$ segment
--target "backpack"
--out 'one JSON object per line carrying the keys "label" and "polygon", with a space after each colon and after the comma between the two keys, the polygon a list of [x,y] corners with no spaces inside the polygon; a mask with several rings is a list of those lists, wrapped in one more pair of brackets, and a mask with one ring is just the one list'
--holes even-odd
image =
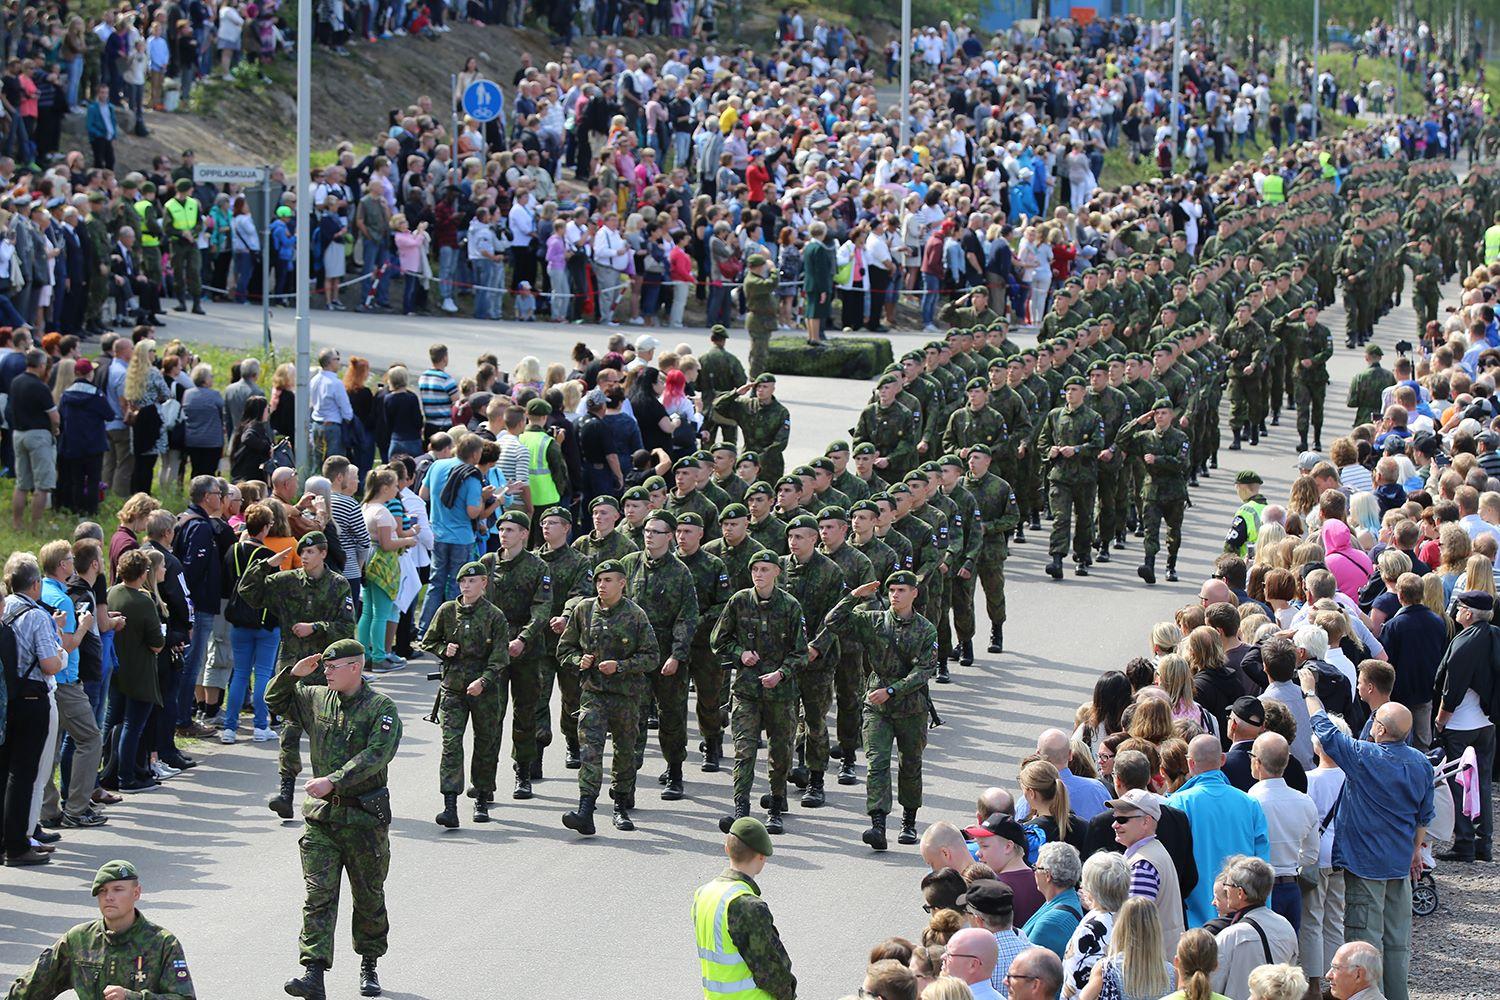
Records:
{"label": "backpack", "polygon": [[[0,745],[4,742],[8,709],[10,702],[47,693],[47,686],[44,680],[22,678],[19,668],[20,657],[14,626],[16,622],[32,608],[28,605],[5,615],[0,620],[0,672],[5,680],[0,685]],[[30,672],[35,671],[35,663]]]}

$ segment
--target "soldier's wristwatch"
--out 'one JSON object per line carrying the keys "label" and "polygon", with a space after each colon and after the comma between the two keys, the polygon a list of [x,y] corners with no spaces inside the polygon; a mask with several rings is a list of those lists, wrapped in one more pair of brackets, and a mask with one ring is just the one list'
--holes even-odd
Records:
{"label": "soldier's wristwatch", "polygon": [[894,697],[896,693],[894,686],[889,686],[885,689],[888,696]]}

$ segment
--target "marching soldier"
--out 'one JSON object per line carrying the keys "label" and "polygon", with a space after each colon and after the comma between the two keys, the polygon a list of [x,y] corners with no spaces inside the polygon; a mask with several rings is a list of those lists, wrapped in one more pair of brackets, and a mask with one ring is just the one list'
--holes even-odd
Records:
{"label": "marching soldier", "polygon": [[775,835],[784,831],[783,813],[787,810],[786,792],[798,703],[797,674],[807,666],[807,652],[802,610],[796,599],[776,585],[782,568],[779,559],[763,549],[751,558],[752,587],[737,592],[730,599],[710,638],[714,651],[729,662],[734,670],[731,721],[735,752],[733,791],[733,814],[720,819],[721,832],[728,832],[735,820],[749,815],[749,802],[761,732],[766,734],[769,746],[769,793],[760,800],[768,811],[767,830]]}
{"label": "marching soldier", "polygon": [[1118,433],[1133,417],[1127,395],[1109,384],[1109,366],[1106,359],[1097,359],[1088,366],[1087,376],[1089,384],[1086,403],[1102,418],[1104,429],[1104,448],[1100,453],[1098,465],[1097,532],[1097,560],[1102,563],[1110,562],[1109,551],[1111,544],[1122,544],[1127,504],[1126,491],[1126,463],[1115,443]]}
{"label": "marching soldier", "polygon": [[772,269],[766,256],[760,253],[753,253],[747,258],[743,284],[743,293],[747,310],[746,327],[750,342],[749,373],[753,378],[766,370],[771,335],[777,330],[778,317],[776,293],[778,277]]}
{"label": "marching soldier", "polygon": [[[402,728],[394,701],[367,685],[363,675],[365,648],[354,639],[341,639],[275,675],[265,694],[267,706],[308,731],[313,778],[306,783],[303,810],[305,825],[299,844],[306,891],[299,948],[304,974],[285,983],[284,991],[293,996],[319,1000],[325,996],[324,971],[331,967],[340,884],[347,873],[353,908],[351,921],[354,949],[361,957],[361,996],[381,995],[375,963],[387,952],[389,925],[383,888],[391,860],[388,831],[392,813],[386,772],[400,744]],[[323,672],[326,686],[305,681],[316,672]]]}
{"label": "marching soldier", "polygon": [[1364,356],[1368,367],[1360,371],[1352,378],[1348,389],[1346,401],[1348,407],[1355,410],[1354,425],[1380,420],[1383,409],[1381,403],[1383,390],[1395,384],[1395,379],[1389,370],[1382,368],[1381,361],[1383,351],[1378,344],[1366,346]]}
{"label": "marching soldier", "polygon": [[940,444],[944,453],[960,453],[971,445],[982,443],[993,449],[1006,450],[1010,447],[1009,432],[1004,419],[998,411],[990,406],[989,382],[984,378],[975,377],[966,384],[967,406],[955,411],[949,418]]}
{"label": "marching soldier", "polygon": [[939,310],[938,320],[952,327],[966,330],[977,326],[985,327],[1002,319],[989,307],[989,289],[983,285],[975,285],[963,295],[951,300]]}
{"label": "marching soldier", "polygon": [[1173,424],[1174,411],[1169,398],[1156,399],[1151,410],[1123,428],[1119,442],[1122,448],[1142,461],[1145,473],[1142,489],[1141,521],[1144,534],[1143,561],[1136,573],[1148,584],[1154,584],[1156,559],[1160,546],[1160,522],[1165,518],[1168,528],[1167,580],[1177,581],[1176,562],[1181,542],[1181,529],[1188,498],[1187,475],[1191,459],[1191,443],[1185,432]]}
{"label": "marching soldier", "polygon": [[797,675],[797,687],[803,716],[795,740],[798,748],[797,762],[791,773],[792,783],[807,790],[800,803],[806,808],[820,808],[825,802],[824,778],[829,757],[827,716],[834,699],[834,684],[842,649],[832,636],[821,633],[823,618],[847,589],[842,568],[819,550],[820,524],[812,515],[801,515],[788,523],[787,534],[788,554],[782,557],[778,586],[795,599],[802,610],[806,639],[807,665]]}
{"label": "marching soldier", "polygon": [[746,503],[748,510],[748,534],[758,547],[769,550],[778,555],[786,554],[785,530],[787,525],[773,511],[774,488],[766,481],[757,481],[746,490]]}
{"label": "marching soldier", "polygon": [[897,799],[904,808],[898,843],[917,844],[916,817],[922,802],[922,756],[927,737],[927,682],[934,674],[938,660],[937,629],[913,608],[919,590],[915,573],[899,571],[888,576],[885,586],[890,606],[883,610],[864,610],[859,605],[880,591],[880,584],[873,581],[847,593],[830,612],[825,627],[834,634],[864,649],[869,673],[863,732],[867,757],[867,810],[872,823],[861,839],[877,852],[887,849],[886,822],[891,806],[890,769],[893,743],[900,755]]}
{"label": "marching soldier", "polygon": [[442,662],[442,673],[439,703],[443,745],[438,779],[445,806],[434,822],[446,828],[458,828],[457,797],[463,788],[463,739],[465,729],[472,718],[474,749],[470,773],[476,823],[489,822],[489,809],[494,796],[503,714],[501,699],[508,659],[509,630],[503,614],[484,597],[489,575],[482,562],[465,563],[457,575],[460,597],[442,604],[419,645]]}
{"label": "marching soldier", "polygon": [[655,634],[644,611],[625,596],[626,573],[619,561],[606,560],[593,569],[594,597],[583,598],[573,606],[558,643],[559,669],[577,671],[580,678],[579,736],[580,740],[579,805],[562,817],[564,827],[588,836],[595,832],[593,814],[602,785],[604,741],[609,735],[613,745],[611,796],[615,803],[612,822],[616,829],[627,831],[635,829],[628,811],[634,807],[639,717],[650,688],[647,678],[661,667]]}
{"label": "marching soldier", "polygon": [[696,713],[702,742],[699,747],[703,755],[702,771],[718,772],[722,756],[722,718],[724,671],[709,642],[712,629],[732,593],[729,573],[723,561],[703,548],[704,527],[699,516],[690,512],[678,519],[676,531],[677,556],[693,578],[699,613],[689,652],[688,675],[697,693]]}
{"label": "marching soldier", "polygon": [[958,576],[969,581],[965,587],[955,586],[954,626],[968,654],[972,658],[972,638],[975,628],[974,618],[975,580],[982,586],[991,630],[988,653],[1003,653],[1003,627],[1006,617],[1004,563],[1008,556],[1008,534],[1019,525],[1020,512],[1013,486],[992,471],[992,456],[988,448],[976,446],[969,450],[964,485],[974,500],[983,541],[967,579],[961,567]]}
{"label": "marching soldier", "polygon": [[592,567],[608,559],[618,560],[628,553],[637,550],[635,543],[617,529],[621,516],[620,501],[608,494],[594,497],[589,506],[593,530],[575,539],[571,546],[589,559]]}
{"label": "marching soldier", "polygon": [[917,460],[917,445],[912,430],[917,421],[915,414],[897,399],[901,391],[901,377],[893,372],[880,377],[876,390],[876,399],[864,408],[853,431],[855,441],[871,443],[883,457],[884,466],[891,474],[904,475]]}
{"label": "marching soldier", "polygon": [[[791,417],[785,406],[775,399],[776,377],[768,372],[762,372],[736,389],[727,397],[716,401],[716,413],[734,422],[743,434],[745,450],[756,452],[760,460],[762,479],[773,483],[785,473],[783,453],[789,440]],[[745,396],[753,389],[753,399]]]}
{"label": "marching soldier", "polygon": [[702,470],[700,462],[694,456],[686,456],[677,460],[672,466],[675,488],[667,495],[663,509],[677,517],[686,512],[696,513],[703,520],[707,531],[717,531],[718,506],[703,493],[700,481]]}
{"label": "marching soldier", "polygon": [[571,511],[566,506],[555,506],[544,511],[540,518],[542,542],[534,551],[547,566],[551,579],[552,606],[548,626],[541,634],[543,638],[537,700],[538,752],[537,765],[539,769],[543,750],[552,742],[550,702],[554,677],[561,693],[559,725],[565,740],[565,767],[571,771],[579,768],[577,717],[579,705],[579,678],[575,671],[559,670],[556,653],[558,637],[565,625],[568,605],[573,600],[589,596],[591,589],[592,565],[585,553],[567,544],[573,523]]}
{"label": "marching soldier", "polygon": [[1297,332],[1299,343],[1295,382],[1299,451],[1307,451],[1310,428],[1315,449],[1322,450],[1321,435],[1324,402],[1329,378],[1327,363],[1332,357],[1334,348],[1332,335],[1328,328],[1319,322],[1319,307],[1316,301],[1309,300],[1303,304],[1300,328]]}
{"label": "marching soldier", "polygon": [[[944,635],[950,613],[957,636],[957,645],[947,656],[965,666],[973,665],[973,605],[976,565],[983,546],[984,532],[976,500],[961,480],[966,468],[965,457],[951,452],[938,461],[938,485],[933,498],[946,501],[952,509],[950,516],[953,561],[948,580],[944,622],[940,628],[940,646],[944,644]],[[968,608],[969,624],[967,631],[959,627],[959,604],[965,600]]]}
{"label": "marching soldier", "polygon": [[1241,450],[1242,433],[1252,446],[1259,444],[1259,422],[1253,409],[1260,392],[1260,380],[1265,367],[1267,343],[1264,331],[1251,319],[1252,305],[1248,300],[1242,299],[1237,304],[1235,318],[1222,334],[1220,344],[1228,359],[1229,396],[1233,439],[1229,450]]}
{"label": "marching soldier", "polygon": [[1097,459],[1104,446],[1104,427],[1102,418],[1085,403],[1085,379],[1072,375],[1064,383],[1065,405],[1053,409],[1044,420],[1039,431],[1037,447],[1048,463],[1049,499],[1055,518],[1049,542],[1050,563],[1046,572],[1056,580],[1062,579],[1062,561],[1072,543],[1076,576],[1088,576],[1089,546],[1093,536],[1093,514],[1097,483]]}
{"label": "marching soldier", "polygon": [[[834,687],[836,719],[834,757],[840,761],[840,777],[847,772],[852,778],[854,757],[859,743],[861,706],[860,684],[863,676],[863,658],[858,647],[840,647],[834,674]],[[843,574],[845,591],[880,578],[866,551],[849,542],[851,517],[842,507],[824,507],[818,515],[819,551],[835,563]],[[894,552],[873,538],[874,519],[866,514],[867,530],[871,536],[869,540],[889,552],[881,571],[889,572],[895,558]]]}
{"label": "marching soldier", "polygon": [[[298,540],[296,548],[303,565],[299,569],[277,572],[274,558],[253,561],[239,580],[238,595],[252,608],[273,614],[282,625],[277,668],[279,672],[289,669],[293,664],[340,639],[352,639],[354,632],[353,604],[347,579],[326,567],[328,543],[323,531],[311,531]],[[270,800],[267,806],[284,820],[292,817],[295,779],[301,770],[300,744],[303,728],[292,718],[284,718],[278,762],[280,781],[279,794]],[[323,683],[322,672],[314,669],[308,684]]]}
{"label": "marching soldier", "polygon": [[1332,266],[1343,286],[1345,305],[1348,315],[1348,330],[1346,348],[1362,344],[1373,334],[1374,313],[1374,270],[1377,262],[1373,253],[1365,243],[1365,231],[1357,226],[1348,231],[1347,242],[1341,244],[1335,253]]}
{"label": "marching soldier", "polygon": [[[733,450],[737,435],[736,426],[716,413],[712,404],[719,394],[727,394],[731,389],[744,383],[747,377],[745,367],[737,357],[724,347],[729,333],[723,325],[715,325],[710,331],[711,347],[698,356],[700,371],[697,387],[703,398],[704,410],[709,419],[708,430],[718,429],[721,441]],[[759,374],[756,370],[751,376]]]}
{"label": "marching soldier", "polygon": [[1437,319],[1440,287],[1443,275],[1443,261],[1433,253],[1433,238],[1425,233],[1415,241],[1406,245],[1402,256],[1405,264],[1411,268],[1413,276],[1413,288],[1412,303],[1417,316],[1417,327],[1419,334],[1426,329],[1426,324]]}

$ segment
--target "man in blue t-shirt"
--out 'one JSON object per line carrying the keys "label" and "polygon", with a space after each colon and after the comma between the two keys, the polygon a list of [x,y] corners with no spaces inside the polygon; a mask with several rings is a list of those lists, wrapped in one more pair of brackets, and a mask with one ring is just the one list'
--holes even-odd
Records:
{"label": "man in blue t-shirt", "polygon": [[63,774],[65,802],[60,800],[52,772],[52,755],[44,752],[47,777],[39,818],[48,826],[86,827],[104,825],[105,817],[93,808],[91,799],[100,762],[102,739],[92,703],[79,679],[79,647],[95,625],[92,613],[79,614],[67,592],[67,581],[74,571],[73,551],[70,542],[59,540],[43,545],[37,556],[43,575],[40,603],[53,612],[60,612],[64,619],[59,629],[64,666],[54,677],[56,684],[54,695],[57,717],[57,731],[70,736],[74,748],[69,769]]}
{"label": "man in blue t-shirt", "polygon": [[459,569],[480,554],[476,545],[475,522],[493,512],[503,498],[503,491],[485,483],[479,466],[484,440],[476,435],[467,435],[459,442],[455,457],[434,461],[428,469],[420,491],[421,498],[427,502],[434,541],[430,579],[417,630],[423,634],[443,602],[458,597],[457,574]]}

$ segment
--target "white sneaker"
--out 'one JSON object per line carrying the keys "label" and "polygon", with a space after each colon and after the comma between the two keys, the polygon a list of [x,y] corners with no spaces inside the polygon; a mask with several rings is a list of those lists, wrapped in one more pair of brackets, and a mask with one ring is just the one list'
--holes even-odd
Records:
{"label": "white sneaker", "polygon": [[151,764],[151,771],[154,777],[160,781],[164,781],[181,773],[180,771],[169,766],[159,761],[156,761]]}
{"label": "white sneaker", "polygon": [[644,325],[644,318],[640,316],[636,316],[627,321],[631,325]]}
{"label": "white sneaker", "polygon": [[447,313],[454,313],[458,312],[458,307],[451,298],[443,299],[441,306],[442,310]]}
{"label": "white sneaker", "polygon": [[253,742],[268,742],[278,739],[278,735],[273,728],[253,728]]}
{"label": "white sneaker", "polygon": [[237,738],[236,734],[233,730],[225,729],[219,733],[219,743],[227,745],[231,745],[235,743]]}
{"label": "white sneaker", "polygon": [[932,324],[927,324],[922,329],[922,333],[935,333],[940,332],[938,327]]}

